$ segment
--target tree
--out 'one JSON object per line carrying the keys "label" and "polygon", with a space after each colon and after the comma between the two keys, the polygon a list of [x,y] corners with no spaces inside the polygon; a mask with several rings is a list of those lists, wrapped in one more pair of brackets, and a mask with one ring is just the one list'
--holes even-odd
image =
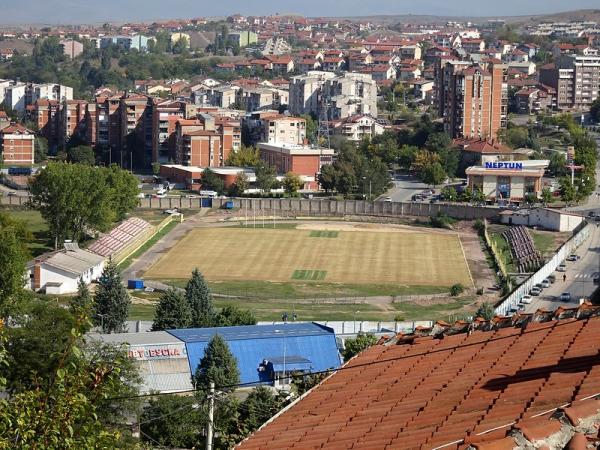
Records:
{"label": "tree", "polygon": [[34,143],[34,159],[35,163],[39,163],[45,161],[47,157],[48,153],[48,140],[41,136],[36,136]]}
{"label": "tree", "polygon": [[110,259],[105,267],[101,276],[99,279],[94,298],[94,321],[96,325],[100,325],[104,333],[115,333],[124,332],[131,302],[130,296],[123,284],[118,270],[116,265]]}
{"label": "tree", "polygon": [[285,174],[283,181],[283,187],[285,192],[290,195],[295,195],[303,186],[303,182],[299,176],[291,172]]}
{"label": "tree", "polygon": [[318,181],[322,189],[327,193],[335,189],[336,183],[336,177],[337,175],[335,167],[332,165],[325,165],[321,167],[321,171],[318,175]]}
{"label": "tree", "polygon": [[269,165],[261,163],[255,168],[256,180],[256,184],[258,188],[262,191],[267,193],[277,185],[276,173],[275,168]]}
{"label": "tree", "polygon": [[67,149],[67,161],[71,163],[85,164],[90,165],[95,165],[95,157],[94,152],[91,146],[79,145],[80,146],[71,147]]}
{"label": "tree", "polygon": [[254,325],[258,322],[255,317],[251,310],[244,310],[232,305],[226,305],[215,318],[214,326],[226,327],[229,326]]}
{"label": "tree", "polygon": [[347,361],[364,350],[376,344],[377,342],[377,337],[372,333],[364,333],[360,332],[356,338],[350,338],[346,339],[345,343],[345,348],[343,354],[345,361]]}
{"label": "tree", "polygon": [[489,302],[483,302],[479,307],[474,316],[474,317],[478,317],[482,318],[486,320],[490,320],[494,318],[496,314],[495,313],[493,304]]}
{"label": "tree", "polygon": [[59,242],[67,238],[77,241],[90,232],[107,230],[115,220],[120,220],[138,204],[138,181],[132,174],[115,166],[107,168],[65,163],[50,163],[30,181],[31,202],[41,213],[48,223],[50,235],[54,237],[56,249]]}
{"label": "tree", "polygon": [[255,431],[277,413],[283,407],[283,400],[274,394],[272,390],[264,386],[258,386],[251,391],[246,399],[240,404],[240,419],[244,426],[245,432],[250,433]]}
{"label": "tree", "polygon": [[318,133],[318,125],[311,115],[307,114],[299,116],[306,121],[306,138],[309,142],[309,143],[313,145],[317,145]]}
{"label": "tree", "polygon": [[446,201],[450,201],[453,202],[458,200],[458,196],[457,192],[455,188],[451,186],[447,186],[443,188],[442,187],[441,193],[442,199]]}
{"label": "tree", "polygon": [[17,300],[19,293],[23,290],[25,271],[25,266],[27,262],[27,254],[22,242],[19,238],[18,230],[11,226],[0,226],[0,320],[7,317],[14,306]]}
{"label": "tree", "polygon": [[447,133],[443,132],[436,132],[438,133],[433,133],[428,136],[425,145],[426,149],[434,153],[439,153],[443,151],[448,149],[451,145],[452,141],[450,137]]}
{"label": "tree", "polygon": [[600,122],[600,97],[593,101],[590,107],[590,113],[592,118],[596,123]]}
{"label": "tree", "polygon": [[547,188],[543,188],[541,193],[541,197],[544,204],[546,205],[552,203],[554,199],[553,196],[552,192]]}
{"label": "tree", "polygon": [[570,177],[563,177],[559,179],[561,198],[565,203],[570,203],[576,200],[577,196],[577,191],[575,187],[571,182]]}
{"label": "tree", "polygon": [[243,167],[254,167],[258,165],[260,161],[259,151],[255,147],[243,146],[242,145],[241,149],[231,153],[227,160],[226,164],[230,166]]}
{"label": "tree", "polygon": [[197,268],[192,271],[192,276],[186,285],[185,290],[185,298],[190,307],[191,315],[191,327],[196,327],[200,328],[207,327],[212,327],[215,321],[215,312],[212,300],[212,296],[203,276]]}
{"label": "tree", "polygon": [[202,190],[214,191],[221,195],[224,190],[224,183],[222,179],[213,171],[209,168],[206,168],[202,173],[201,182],[201,186]]}
{"label": "tree", "polygon": [[211,382],[214,382],[218,390],[223,391],[231,391],[235,388],[231,386],[238,384],[240,380],[240,373],[237,365],[237,361],[230,351],[228,345],[220,335],[216,334],[208,344],[192,379],[194,387],[199,390],[207,391]]}
{"label": "tree", "polygon": [[160,296],[159,302],[156,308],[154,321],[152,327],[152,331],[183,328],[188,328],[191,324],[192,318],[190,305],[185,298],[183,294],[174,289],[169,289]]}
{"label": "tree", "polygon": [[233,196],[242,196],[249,187],[249,181],[248,177],[244,172],[240,172],[236,176],[235,180],[233,184],[230,188],[230,194]]}
{"label": "tree", "polygon": [[442,166],[438,161],[425,168],[425,169],[422,173],[421,177],[425,183],[430,184],[436,186],[444,182],[447,176]]}
{"label": "tree", "polygon": [[526,127],[510,127],[512,128],[503,129],[499,132],[499,136],[500,140],[508,146],[512,148],[530,147],[530,140],[529,133]]}
{"label": "tree", "polygon": [[548,170],[553,174],[560,177],[566,175],[566,161],[564,153],[552,152],[550,159]]}
{"label": "tree", "polygon": [[201,419],[196,409],[197,398],[191,397],[169,395],[167,396],[160,396],[150,400],[143,410],[140,420],[140,427],[144,437],[148,437],[151,444],[159,444],[166,447],[175,448],[199,448],[203,439],[200,432],[199,423]]}
{"label": "tree", "polygon": [[89,311],[91,308],[93,303],[93,299],[91,295],[87,285],[83,279],[84,278],[80,278],[78,282],[78,290],[77,295],[71,298],[69,302],[70,309],[73,314],[78,310],[85,310]]}
{"label": "tree", "polygon": [[405,169],[409,169],[413,166],[418,148],[414,146],[404,145],[400,149],[398,159],[398,163],[401,167]]}

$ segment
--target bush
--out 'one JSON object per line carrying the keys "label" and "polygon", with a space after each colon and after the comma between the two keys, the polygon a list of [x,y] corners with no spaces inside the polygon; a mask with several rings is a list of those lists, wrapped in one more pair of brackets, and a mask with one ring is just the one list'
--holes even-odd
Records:
{"label": "bush", "polygon": [[477,289],[476,294],[479,295],[483,295],[484,291],[484,288],[481,287]]}
{"label": "bush", "polygon": [[456,283],[458,284],[454,284],[450,289],[450,292],[451,296],[455,297],[459,295],[465,291],[465,287],[460,283]]}
{"label": "bush", "polygon": [[484,233],[485,227],[484,221],[482,219],[478,219],[474,222],[473,227],[481,236]]}
{"label": "bush", "polygon": [[484,319],[487,320],[491,320],[495,315],[495,313],[494,308],[492,304],[488,302],[484,302],[486,303],[481,304],[475,314],[475,317],[479,317]]}
{"label": "bush", "polygon": [[442,213],[438,213],[437,215],[430,218],[430,225],[436,228],[440,228],[451,229],[452,227],[457,221],[447,215]]}
{"label": "bush", "polygon": [[397,314],[394,318],[394,321],[398,322],[402,322],[405,321],[405,316],[401,314]]}

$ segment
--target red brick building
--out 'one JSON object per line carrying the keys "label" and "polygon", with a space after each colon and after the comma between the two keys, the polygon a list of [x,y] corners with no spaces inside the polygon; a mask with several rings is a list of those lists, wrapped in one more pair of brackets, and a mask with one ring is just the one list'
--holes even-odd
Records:
{"label": "red brick building", "polygon": [[34,155],[35,133],[19,124],[13,123],[6,127],[0,130],[0,150],[4,164],[9,165],[30,165],[34,164]]}

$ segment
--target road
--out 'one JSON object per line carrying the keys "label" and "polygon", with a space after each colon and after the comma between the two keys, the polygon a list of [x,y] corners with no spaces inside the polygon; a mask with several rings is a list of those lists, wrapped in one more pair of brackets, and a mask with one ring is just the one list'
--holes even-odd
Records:
{"label": "road", "polygon": [[391,197],[392,201],[397,202],[404,202],[411,201],[413,195],[431,187],[414,176],[406,174],[396,176],[394,183],[394,187],[389,190],[386,193],[379,197],[380,200],[386,197]]}

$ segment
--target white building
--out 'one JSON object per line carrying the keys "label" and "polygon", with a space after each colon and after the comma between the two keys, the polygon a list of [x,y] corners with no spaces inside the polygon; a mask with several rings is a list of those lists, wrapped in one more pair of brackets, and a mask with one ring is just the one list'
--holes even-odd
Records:
{"label": "white building", "polygon": [[61,250],[45,254],[29,262],[27,266],[28,280],[25,287],[33,291],[44,290],[48,294],[65,294],[77,292],[77,286],[80,279],[89,284],[100,276],[104,268],[105,258],[94,253],[81,249],[74,243],[65,243],[65,247]]}
{"label": "white building", "polygon": [[541,228],[552,231],[563,232],[570,232],[574,230],[584,221],[584,217],[580,215],[559,210],[547,208],[535,208],[533,209],[513,211],[508,210],[500,213],[501,223],[512,225],[521,225]]}
{"label": "white building", "polygon": [[24,83],[12,83],[5,87],[4,94],[4,105],[5,107],[16,111],[20,113],[24,113],[26,106],[26,89],[27,85]]}

